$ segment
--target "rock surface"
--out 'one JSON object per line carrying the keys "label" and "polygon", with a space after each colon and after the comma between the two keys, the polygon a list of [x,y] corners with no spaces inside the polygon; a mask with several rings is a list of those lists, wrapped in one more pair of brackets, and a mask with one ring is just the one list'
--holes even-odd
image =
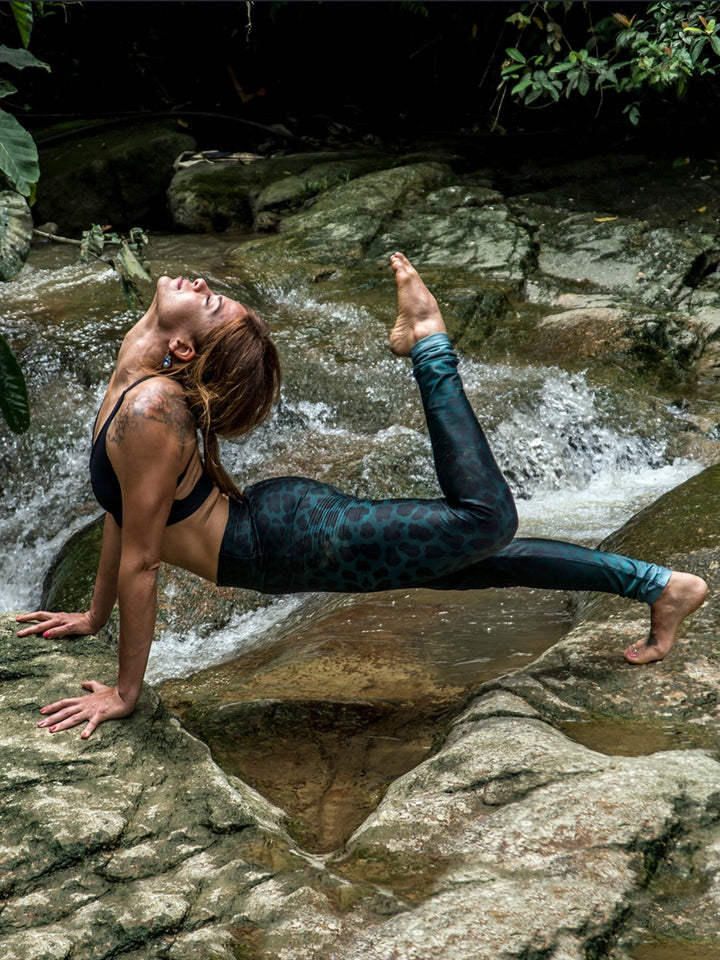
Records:
{"label": "rock surface", "polygon": [[[0,916],[2,955],[10,960],[46,957],[232,957],[346,960],[353,958],[481,958],[543,956],[557,960],[627,957],[634,941],[647,929],[682,942],[695,938],[719,950],[716,919],[720,903],[720,768],[717,726],[720,692],[720,655],[717,647],[718,609],[714,596],[688,623],[670,658],[645,669],[624,664],[618,651],[648,627],[644,607],[600,596],[582,608],[576,628],[532,665],[484,685],[450,722],[432,754],[390,784],[384,797],[343,846],[321,860],[297,847],[279,809],[214,764],[207,749],[173,720],[149,688],[130,722],[105,726],[85,744],[73,733],[52,736],[36,727],[37,707],[86,676],[112,674],[112,653],[97,641],[19,641],[7,617],[2,630],[4,904]],[[719,584],[720,528],[706,513],[720,478],[712,467],[644,512],[616,537],[613,546],[625,549],[644,539],[670,542],[680,509],[686,518],[685,539],[671,559]],[[217,720],[230,731],[239,718],[247,725],[251,700],[240,714],[228,709],[236,694],[208,671],[204,686],[218,689]],[[593,736],[603,722],[616,725],[618,751],[592,749]],[[313,712],[284,697],[290,725],[311,722]],[[316,678],[324,653],[306,660],[306,676]],[[672,889],[674,910],[657,910]],[[181,693],[169,687],[166,699],[179,703]],[[279,742],[288,742],[288,729],[275,729]]]}
{"label": "rock surface", "polygon": [[119,230],[137,226],[147,229],[167,222],[165,193],[172,177],[174,160],[185,151],[194,149],[195,141],[172,121],[157,121],[95,133],[91,128],[40,151],[40,178],[34,210],[35,223],[54,220],[63,236],[78,236],[93,224],[110,225]]}

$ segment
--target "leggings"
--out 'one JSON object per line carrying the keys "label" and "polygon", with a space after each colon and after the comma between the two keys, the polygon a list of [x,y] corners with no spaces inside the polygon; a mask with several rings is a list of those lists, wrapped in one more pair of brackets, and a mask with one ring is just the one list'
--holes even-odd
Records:
{"label": "leggings", "polygon": [[369,592],[416,587],[459,590],[517,586],[566,590],[601,591],[653,603],[667,584],[672,572],[665,567],[554,540],[514,537],[518,522],[513,497],[468,401],[457,370],[457,357],[446,334],[434,334],[416,343],[410,354],[426,417],[442,498],[369,500],[348,496],[332,486],[303,478],[290,477],[271,479],[246,488],[242,501],[231,501],[229,518],[221,546],[218,567],[218,585],[250,588],[268,594],[310,592]]}

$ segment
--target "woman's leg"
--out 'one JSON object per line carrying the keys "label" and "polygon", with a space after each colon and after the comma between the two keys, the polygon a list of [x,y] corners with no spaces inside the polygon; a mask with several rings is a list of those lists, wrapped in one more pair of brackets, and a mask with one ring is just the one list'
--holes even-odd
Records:
{"label": "woman's leg", "polygon": [[218,582],[276,593],[315,591],[362,592],[419,586],[447,589],[463,589],[519,585],[568,590],[598,590],[641,599],[651,604],[651,632],[646,641],[625,651],[627,660],[638,663],[662,658],[672,643],[679,621],[703,602],[706,586],[701,579],[653,565],[556,541],[512,540],[517,522],[513,499],[464,393],[456,368],[457,364],[435,300],[405,258],[396,254],[392,259],[398,285],[399,315],[390,342],[395,353],[411,355],[424,406],[443,500],[358,500],[326,485],[294,477],[271,480],[247,489],[244,504],[234,506],[221,552]]}
{"label": "woman's leg", "polygon": [[695,575],[670,570],[659,565],[558,541],[517,538],[494,556],[480,561],[449,577],[440,578],[424,585],[429,589],[458,590],[519,586],[554,590],[604,592],[645,602],[651,606],[650,632],[644,640],[631,644],[624,652],[625,659],[631,664],[641,664],[664,659],[672,646],[680,623],[702,604],[707,594],[707,584]]}
{"label": "woman's leg", "polygon": [[425,585],[433,589],[455,589],[460,590],[520,586],[533,588],[572,591],[604,592],[653,604],[668,584],[672,571],[662,566],[561,541],[536,538],[516,538],[509,545],[492,556],[476,563],[449,577],[440,579]]}
{"label": "woman's leg", "polygon": [[[457,358],[448,339],[437,303],[406,259],[396,254],[393,260],[398,285],[399,317],[390,340],[394,352],[411,356],[426,415],[439,483],[446,498],[430,500],[363,500],[347,496],[332,487],[309,480],[287,477],[258,484],[245,491],[245,504],[257,535],[258,557],[248,565],[229,559],[253,552],[244,533],[233,534],[221,548],[220,582],[243,579],[252,567],[255,588],[270,593],[314,591],[366,592],[412,586],[451,573],[496,552],[512,540],[518,523],[513,497],[466,397],[457,370]],[[242,529],[238,524],[239,508],[233,509],[233,528]],[[237,549],[232,546],[234,539],[243,544]]]}
{"label": "woman's leg", "polygon": [[392,499],[377,501],[349,497],[333,487],[310,480],[284,478],[260,483],[244,492],[257,531],[264,571],[263,590],[268,593],[314,591],[367,592],[416,586],[432,578],[446,576],[502,549],[511,539],[518,523],[513,498],[463,391],[457,371],[457,358],[445,333],[436,333],[421,340],[412,350],[414,369],[425,409],[439,480],[445,499]]}

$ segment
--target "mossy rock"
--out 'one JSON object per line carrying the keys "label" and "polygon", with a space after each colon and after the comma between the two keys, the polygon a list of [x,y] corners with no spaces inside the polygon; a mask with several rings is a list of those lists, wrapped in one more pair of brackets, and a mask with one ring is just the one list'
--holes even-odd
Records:
{"label": "mossy rock", "polygon": [[48,610],[85,610],[89,608],[92,597],[102,543],[103,529],[103,517],[98,517],[68,539],[54,561],[47,573],[43,585],[41,604],[42,608]]}

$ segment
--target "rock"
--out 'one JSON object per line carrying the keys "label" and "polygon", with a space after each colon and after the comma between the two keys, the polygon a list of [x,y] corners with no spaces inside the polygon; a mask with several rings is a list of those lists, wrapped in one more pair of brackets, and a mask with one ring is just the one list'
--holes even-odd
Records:
{"label": "rock", "polygon": [[172,177],[174,159],[185,150],[194,149],[194,139],[171,122],[152,122],[95,133],[91,130],[81,131],[57,145],[40,150],[40,176],[34,213],[36,222],[55,221],[64,236],[78,236],[93,224],[110,225],[119,230],[137,226],[149,228],[167,224],[168,218],[165,203],[165,193]]}
{"label": "rock", "polygon": [[178,713],[189,730],[209,745],[222,768],[244,779],[287,811],[291,819],[290,833],[306,848],[320,853],[337,849],[376,804],[380,793],[388,783],[427,756],[443,717],[463,703],[468,693],[462,684],[445,682],[420,658],[412,659],[391,640],[369,639],[360,646],[342,638],[348,610],[342,609],[320,619],[288,638],[182,680],[167,681],[161,686],[163,701]]}
{"label": "rock", "polygon": [[424,196],[430,191],[448,183],[453,178],[450,169],[441,163],[426,162],[385,169],[337,186],[318,196],[310,206],[281,220],[278,235],[247,242],[231,254],[240,268],[251,276],[272,277],[282,261],[284,265],[284,284],[311,282],[321,267],[362,266],[375,265],[380,256],[385,261],[392,249],[370,251],[385,221],[395,215],[395,211],[422,206]]}
{"label": "rock", "polygon": [[315,195],[332,187],[335,183],[349,181],[388,162],[386,158],[374,153],[310,153],[256,159],[252,162],[197,164],[177,171],[166,193],[173,222],[177,227],[196,232],[222,231],[234,226],[249,228],[258,220],[258,229],[267,230],[272,213],[292,211]]}
{"label": "rock", "polygon": [[416,204],[393,221],[370,247],[369,255],[380,257],[387,251],[403,250],[412,261],[423,266],[461,267],[471,275],[480,274],[485,278],[506,282],[516,288],[520,285],[532,263],[533,257],[530,234],[511,214],[501,194],[486,188],[465,188],[454,185],[429,193],[422,204]]}
{"label": "rock", "polygon": [[550,360],[557,358],[561,360],[573,352],[579,360],[605,364],[619,363],[642,372],[661,383],[682,382],[694,370],[706,347],[706,339],[701,325],[682,317],[676,318],[671,315],[630,310],[625,305],[583,307],[546,315],[538,324],[527,344],[528,353]]}
{"label": "rock", "polygon": [[[163,565],[158,576],[158,604],[156,638],[160,643],[164,633],[171,631],[176,635],[188,635],[200,631],[201,636],[226,626],[233,616],[267,605],[272,600],[253,591],[218,587],[206,582],[179,568]],[[47,573],[44,581],[41,602],[41,609],[83,610],[90,606],[101,549],[103,516],[89,523],[66,541]],[[104,636],[116,635],[118,623],[116,612],[103,632]]]}
{"label": "rock", "polygon": [[[52,735],[36,726],[39,706],[72,692],[86,676],[112,680],[116,658],[105,645],[92,638],[53,642],[38,638],[18,639],[13,617],[0,616],[2,752],[2,910],[0,914],[0,952],[5,960],[36,960],[40,957],[85,960],[101,956],[190,959],[199,956],[234,960],[249,927],[261,934],[251,918],[279,898],[277,918],[267,918],[267,927],[289,925],[299,900],[308,900],[313,919],[332,925],[336,903],[364,900],[363,922],[371,900],[384,913],[390,898],[328,874],[322,863],[297,850],[284,830],[282,812],[240,781],[226,775],[213,763],[208,748],[187,733],[162,707],[155,693],[146,687],[133,716],[121,724],[106,724],[83,742],[77,730]],[[264,885],[268,895],[256,896]]]}

